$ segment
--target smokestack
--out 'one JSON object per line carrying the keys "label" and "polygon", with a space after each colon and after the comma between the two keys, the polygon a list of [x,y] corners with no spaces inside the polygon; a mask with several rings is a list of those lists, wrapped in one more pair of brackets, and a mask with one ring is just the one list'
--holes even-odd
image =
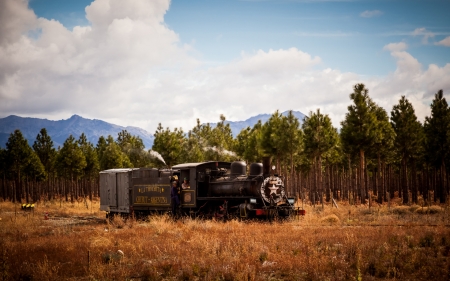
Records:
{"label": "smokestack", "polygon": [[270,175],[271,166],[269,165],[271,165],[271,161],[270,157],[263,157],[263,174],[264,178],[269,177]]}

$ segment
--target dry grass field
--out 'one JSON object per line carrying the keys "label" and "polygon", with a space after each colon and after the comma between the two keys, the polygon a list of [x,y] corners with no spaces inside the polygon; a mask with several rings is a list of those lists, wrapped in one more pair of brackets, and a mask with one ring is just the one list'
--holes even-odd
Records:
{"label": "dry grass field", "polygon": [[[118,217],[109,222],[104,219],[105,214],[99,211],[99,202],[87,202],[73,204],[47,203],[43,205],[37,204],[33,212],[21,211],[20,206],[7,202],[0,202],[0,280],[383,280],[390,279],[413,280],[450,280],[450,210],[448,206],[433,206],[429,209],[416,206],[377,206],[369,210],[367,206],[347,206],[341,203],[338,210],[326,204],[324,211],[320,207],[305,206],[306,216],[282,222],[232,221],[225,222],[184,219],[173,221],[167,216],[154,216],[142,221],[132,219],[124,220]],[[49,219],[44,219],[47,211]]]}

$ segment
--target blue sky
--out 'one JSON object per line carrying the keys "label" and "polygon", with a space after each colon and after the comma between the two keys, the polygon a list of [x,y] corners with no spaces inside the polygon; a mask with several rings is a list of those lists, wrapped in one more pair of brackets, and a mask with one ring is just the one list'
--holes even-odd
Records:
{"label": "blue sky", "polygon": [[[450,59],[450,48],[432,45],[450,35],[450,19],[448,15],[450,8],[450,0],[384,0],[326,1],[264,0],[260,1],[214,0],[192,0],[188,1],[174,0],[165,16],[165,23],[179,35],[181,42],[192,44],[196,50],[196,56],[208,63],[215,64],[225,63],[236,58],[241,51],[250,53],[256,50],[283,49],[294,47],[313,55],[319,55],[323,60],[326,67],[368,75],[382,75],[395,70],[395,63],[387,52],[383,52],[383,46],[392,42],[408,42],[409,52],[425,65],[433,63],[443,67]],[[88,0],[30,0],[30,6],[38,16],[58,20],[70,29],[77,25],[89,25],[84,10],[92,1]],[[428,44],[422,44],[423,36],[412,35],[417,28],[423,28],[435,34]]]}
{"label": "blue sky", "polygon": [[[41,117],[52,119],[67,118],[72,114],[101,119],[123,125],[135,125],[153,131],[159,121],[168,126],[181,126],[188,129],[195,125],[195,118],[214,123],[222,113],[230,120],[242,120],[258,114],[291,109],[307,113],[319,108],[330,116],[337,127],[344,116],[353,84],[361,82],[365,83],[373,99],[389,112],[401,95],[406,95],[414,105],[420,120],[429,114],[429,105],[434,93],[443,88],[446,97],[450,88],[450,1],[435,0],[343,1],[309,1],[295,0],[265,1],[173,0],[135,0],[131,1],[105,0],[90,1],[80,0],[31,0],[22,5],[10,3],[14,0],[5,0],[16,25],[23,28],[7,28],[10,40],[0,43],[0,62],[6,62],[6,66],[0,72],[5,79],[0,79],[0,98],[5,100],[2,117],[12,114]],[[29,81],[36,84],[28,87]]]}

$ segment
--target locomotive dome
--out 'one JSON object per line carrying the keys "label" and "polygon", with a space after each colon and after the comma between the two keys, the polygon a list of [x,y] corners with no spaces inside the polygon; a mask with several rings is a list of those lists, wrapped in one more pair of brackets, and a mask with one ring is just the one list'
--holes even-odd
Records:
{"label": "locomotive dome", "polygon": [[235,161],[231,163],[231,168],[230,166],[231,171],[231,175],[245,175],[246,173],[246,163],[243,161]]}

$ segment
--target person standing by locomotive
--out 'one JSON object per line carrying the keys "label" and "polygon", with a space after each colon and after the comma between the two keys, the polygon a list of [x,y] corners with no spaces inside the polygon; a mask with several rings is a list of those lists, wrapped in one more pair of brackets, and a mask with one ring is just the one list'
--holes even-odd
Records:
{"label": "person standing by locomotive", "polygon": [[180,204],[180,200],[178,196],[179,190],[178,192],[177,181],[173,181],[172,183],[171,192],[171,198],[172,216],[173,214],[174,218],[177,213],[178,208]]}

